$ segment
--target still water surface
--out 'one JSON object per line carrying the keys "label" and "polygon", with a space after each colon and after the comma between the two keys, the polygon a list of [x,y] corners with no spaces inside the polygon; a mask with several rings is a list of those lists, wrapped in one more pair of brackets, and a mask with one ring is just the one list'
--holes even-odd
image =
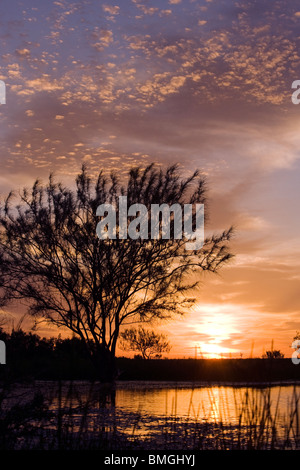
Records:
{"label": "still water surface", "polygon": [[243,411],[260,408],[269,404],[271,415],[277,412],[277,416],[284,420],[288,416],[295,403],[296,398],[300,396],[300,385],[296,386],[291,385],[287,386],[259,387],[259,388],[244,386],[208,386],[197,384],[178,383],[175,388],[173,383],[157,384],[149,382],[142,384],[126,383],[118,386],[116,392],[116,407],[125,411],[135,412],[145,416],[151,415],[158,417],[174,417],[193,420],[218,421],[234,424],[238,422]]}
{"label": "still water surface", "polygon": [[98,431],[125,435],[127,439],[148,441],[158,440],[165,445],[169,444],[179,447],[185,438],[185,446],[198,446],[203,444],[203,439],[212,439],[208,442],[207,447],[214,445],[217,437],[223,446],[227,439],[231,443],[247,441],[251,432],[258,443],[262,442],[266,448],[270,447],[275,435],[277,443],[287,442],[291,439],[293,449],[299,445],[299,409],[300,385],[247,386],[223,385],[209,385],[202,383],[146,382],[118,382],[114,390],[105,392],[99,384],[92,384],[83,381],[58,383],[41,381],[32,386],[18,386],[9,398],[10,405],[29,399],[32,394],[38,391],[45,397],[50,411],[54,413],[54,417],[43,426],[52,430],[57,429],[57,415],[66,428],[70,429],[75,433],[81,430],[83,421],[88,433],[95,435]]}

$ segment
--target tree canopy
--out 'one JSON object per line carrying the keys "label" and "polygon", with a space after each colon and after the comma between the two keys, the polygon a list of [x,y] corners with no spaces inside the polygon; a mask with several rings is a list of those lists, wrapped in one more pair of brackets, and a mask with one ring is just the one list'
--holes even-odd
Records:
{"label": "tree canopy", "polygon": [[185,313],[195,300],[194,291],[200,280],[200,273],[204,271],[216,272],[233,257],[228,250],[228,242],[232,235],[232,228],[206,238],[202,250],[190,251],[185,249],[185,239],[120,239],[100,239],[96,234],[96,227],[100,217],[95,216],[99,204],[109,203],[117,206],[119,195],[127,195],[128,205],[139,202],[149,208],[153,204],[206,203],[206,180],[198,170],[187,178],[181,178],[179,168],[175,165],[163,170],[150,165],[144,169],[138,168],[131,169],[126,183],[122,184],[117,175],[113,173],[108,177],[101,171],[93,180],[84,166],[77,177],[75,187],[67,188],[50,175],[46,185],[37,179],[30,190],[25,188],[18,194],[11,192],[0,206],[0,301],[3,306],[11,302],[26,302],[30,314],[37,319],[41,317],[60,327],[66,327],[82,339],[95,365],[99,370],[99,377],[104,380],[111,379],[114,374],[114,359],[121,326],[135,322],[150,322],[154,319],[164,319],[176,314]]}
{"label": "tree canopy", "polygon": [[157,333],[153,330],[148,330],[140,326],[138,329],[132,328],[125,329],[125,331],[122,331],[120,335],[121,339],[121,345],[122,349],[127,350],[135,351],[140,353],[143,359],[157,358],[161,358],[163,352],[169,352],[171,348],[166,336],[162,334]]}

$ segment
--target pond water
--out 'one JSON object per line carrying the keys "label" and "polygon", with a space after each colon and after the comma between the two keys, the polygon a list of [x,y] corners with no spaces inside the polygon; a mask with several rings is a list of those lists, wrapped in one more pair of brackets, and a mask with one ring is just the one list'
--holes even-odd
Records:
{"label": "pond water", "polygon": [[184,419],[212,421],[214,422],[235,423],[240,419],[241,411],[254,405],[261,407],[270,403],[270,411],[275,413],[276,409],[279,416],[283,419],[295,403],[295,397],[300,396],[300,385],[296,386],[291,385],[287,386],[276,385],[272,387],[227,386],[219,385],[211,386],[196,384],[177,383],[175,387],[172,383],[159,384],[151,383],[125,383],[118,386],[116,392],[116,407],[127,411],[136,412],[142,415],[149,415],[163,417],[176,417]]}
{"label": "pond water", "polygon": [[117,448],[121,449],[125,441],[144,448],[153,446],[157,449],[174,448],[246,448],[253,446],[257,448],[300,448],[299,411],[300,384],[292,385],[273,384],[273,386],[223,385],[208,385],[203,383],[145,382],[118,382],[114,389],[105,389],[99,384],[80,381],[59,383],[41,381],[29,386],[20,385],[13,388],[3,405],[9,408],[15,404],[24,404],[34,397],[37,392],[43,396],[48,410],[51,414],[37,426],[53,433],[60,427],[60,436],[62,431],[75,437],[80,435],[83,443],[83,435],[88,439],[94,439],[96,435],[118,437]]}

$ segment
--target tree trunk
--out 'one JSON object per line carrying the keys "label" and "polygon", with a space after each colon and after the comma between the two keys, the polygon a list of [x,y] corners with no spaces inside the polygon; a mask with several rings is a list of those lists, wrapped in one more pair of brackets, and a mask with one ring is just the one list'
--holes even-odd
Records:
{"label": "tree trunk", "polygon": [[114,354],[108,349],[100,345],[94,353],[92,358],[94,366],[96,367],[97,375],[100,382],[105,383],[114,383],[117,377],[116,359]]}

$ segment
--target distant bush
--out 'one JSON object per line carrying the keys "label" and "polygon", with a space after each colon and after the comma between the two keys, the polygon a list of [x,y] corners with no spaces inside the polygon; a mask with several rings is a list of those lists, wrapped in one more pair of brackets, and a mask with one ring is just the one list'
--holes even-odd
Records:
{"label": "distant bush", "polygon": [[132,328],[126,330],[120,334],[121,339],[120,346],[123,350],[127,350],[136,351],[141,355],[143,359],[149,359],[153,358],[160,359],[163,352],[169,352],[171,348],[168,341],[165,335],[156,333],[154,330],[148,330],[140,326],[139,329]]}
{"label": "distant bush", "polygon": [[279,350],[269,350],[264,354],[263,354],[262,358],[267,359],[282,359],[284,358],[284,354]]}

